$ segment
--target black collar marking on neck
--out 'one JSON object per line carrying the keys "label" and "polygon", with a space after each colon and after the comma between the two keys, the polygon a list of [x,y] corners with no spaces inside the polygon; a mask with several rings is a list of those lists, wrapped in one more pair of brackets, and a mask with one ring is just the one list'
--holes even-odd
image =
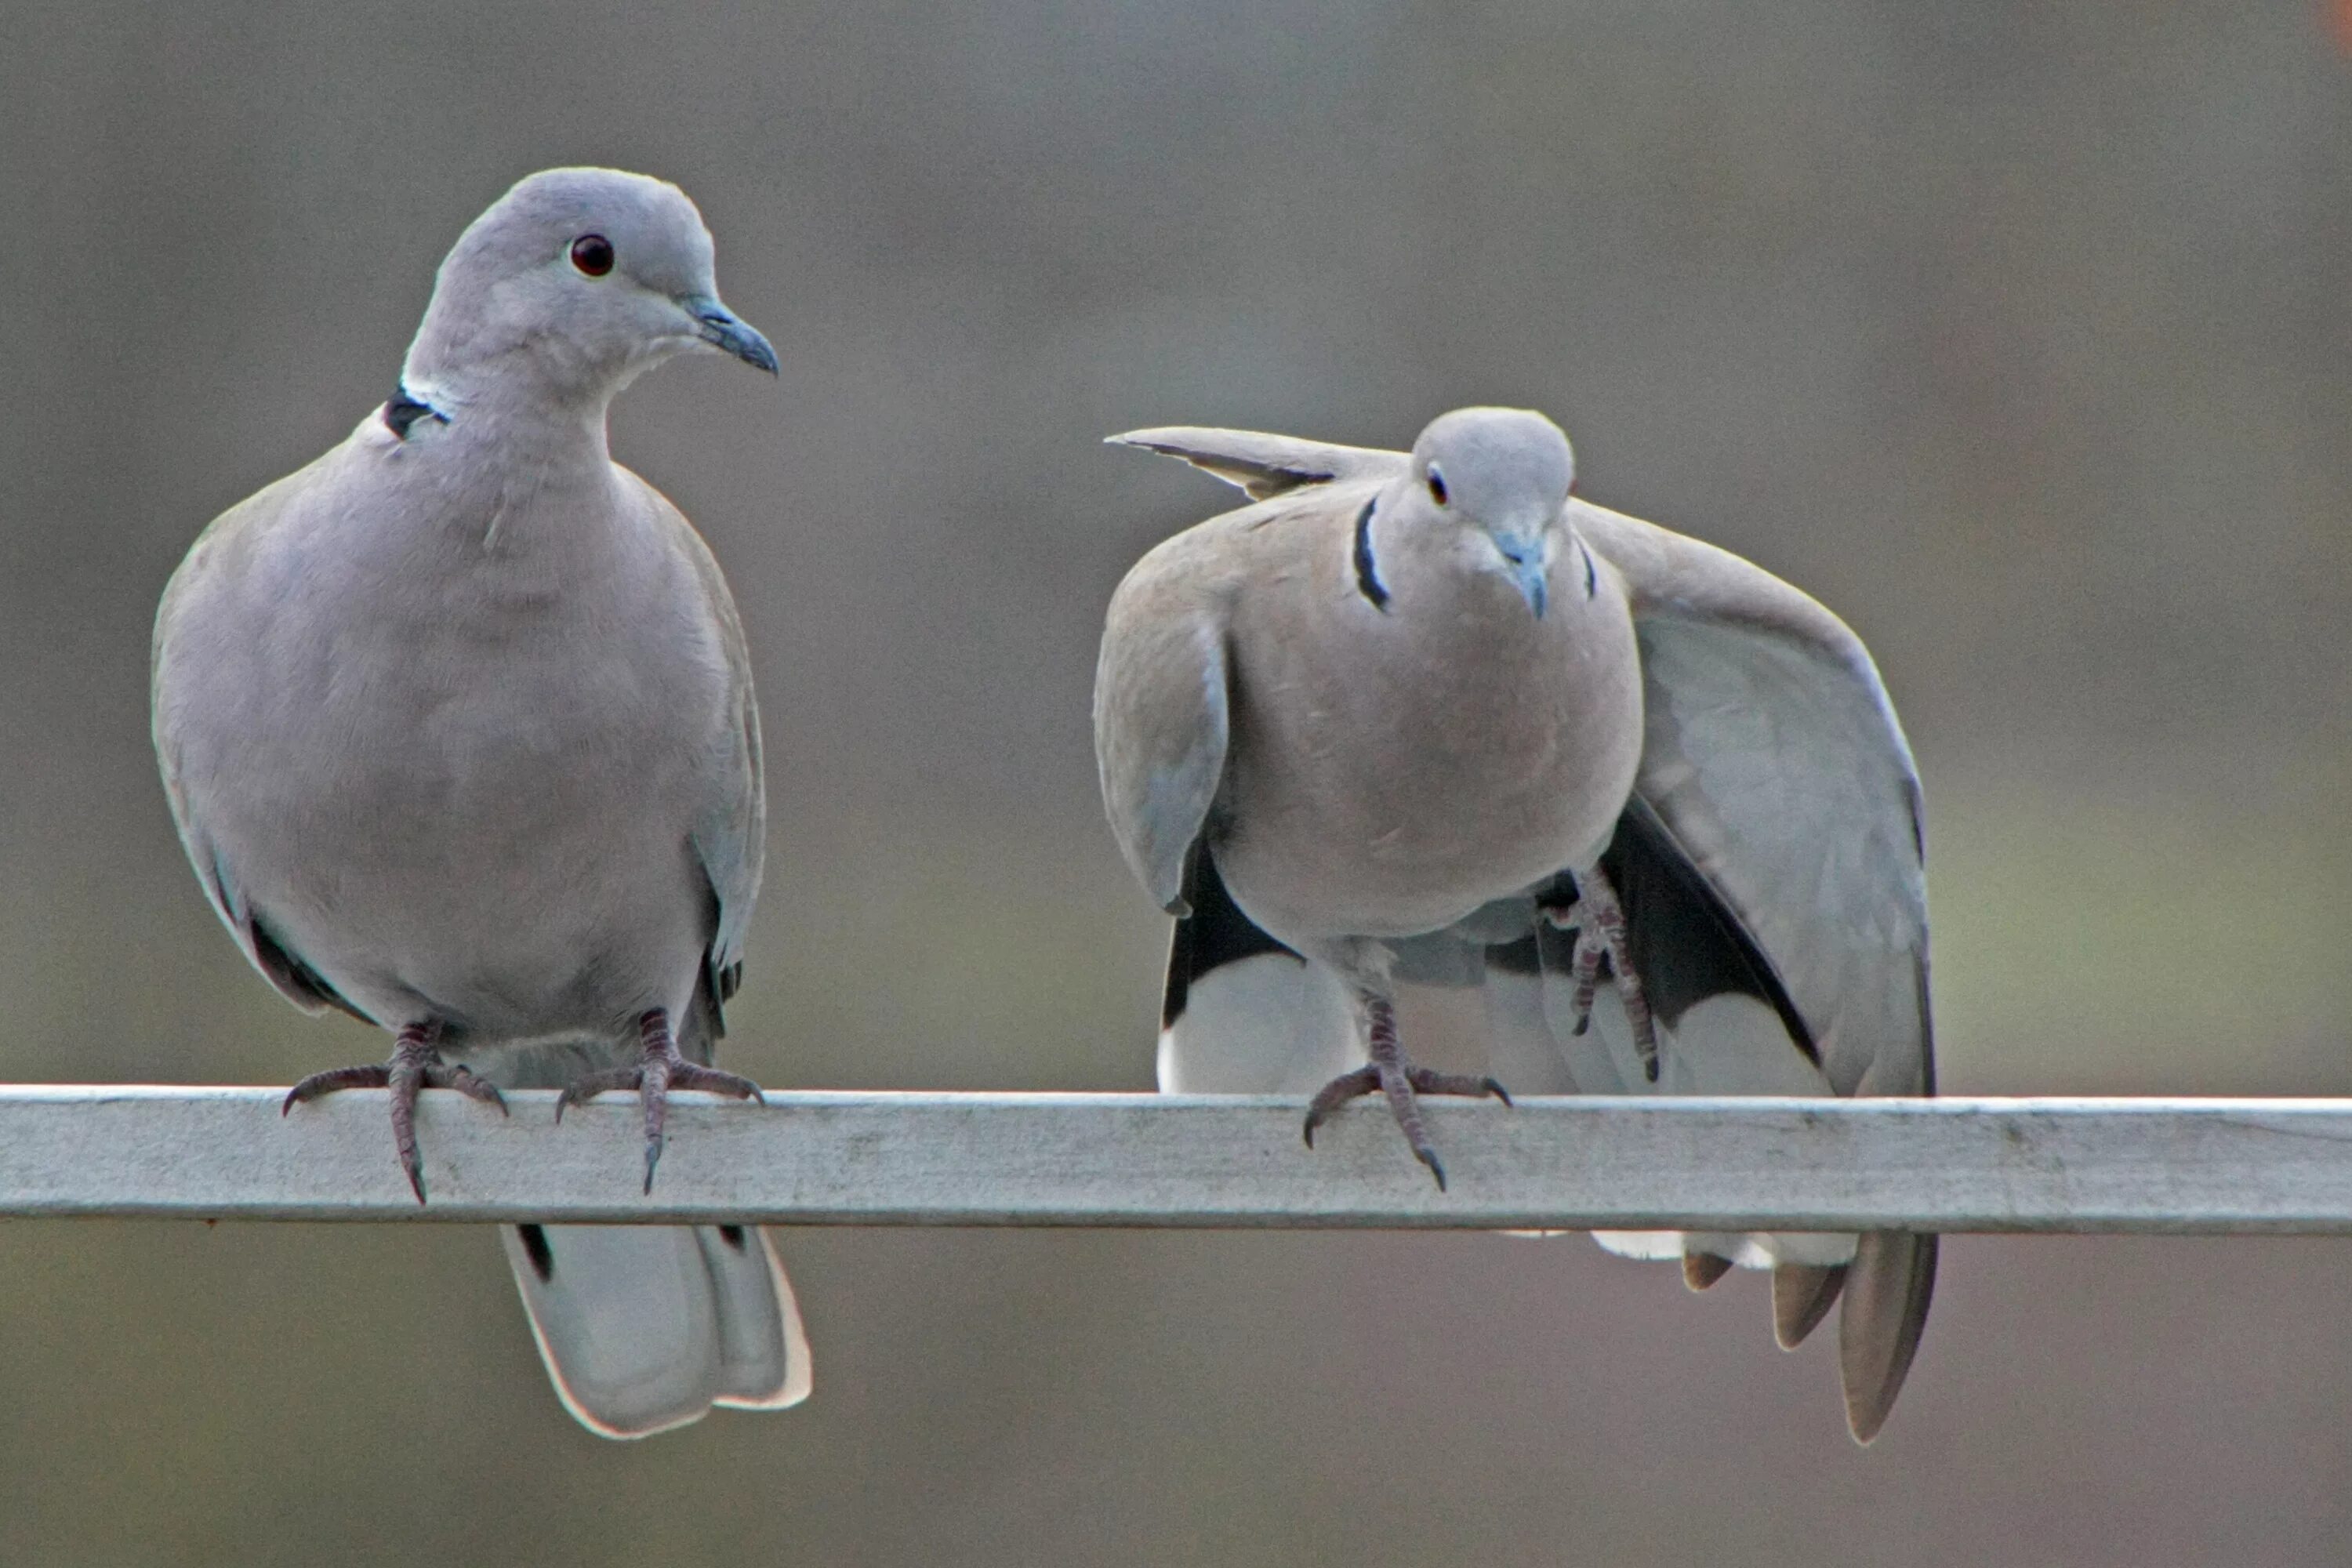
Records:
{"label": "black collar marking on neck", "polygon": [[1588,546],[1579,538],[1578,546],[1583,558],[1585,582],[1588,600],[1593,599],[1597,591],[1597,575],[1594,561]]}
{"label": "black collar marking on neck", "polygon": [[1377,498],[1367,503],[1359,515],[1354,529],[1353,563],[1359,589],[1365,598],[1384,613],[1391,595],[1378,576],[1370,532],[1370,528],[1377,504]]}
{"label": "black collar marking on neck", "polygon": [[429,417],[446,426],[449,422],[448,416],[413,396],[403,384],[396,388],[395,395],[384,405],[383,415],[383,424],[401,440],[407,441],[412,426],[421,418]]}

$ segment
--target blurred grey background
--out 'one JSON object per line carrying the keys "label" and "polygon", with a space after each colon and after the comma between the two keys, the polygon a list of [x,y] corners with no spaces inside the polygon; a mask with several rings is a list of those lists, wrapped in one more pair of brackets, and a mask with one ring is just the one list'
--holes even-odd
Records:
{"label": "blurred grey background", "polygon": [[[1099,824],[1087,715],[1099,610],[1132,558],[1229,492],[1097,439],[1140,423],[1202,421],[1391,445],[1464,401],[1540,405],[1578,441],[1585,494],[1746,552],[1841,610],[1875,647],[1927,779],[1943,1077],[1957,1092],[2350,1092],[2352,825],[2352,68],[2322,0],[2116,6],[1836,3],[699,6],[672,4],[158,6],[6,0],[0,27],[0,1079],[278,1082],[379,1048],[357,1026],[301,1019],[246,969],[206,910],[173,837],[145,736],[148,620],[165,576],[208,517],[336,441],[387,394],[446,247],[516,176],[549,163],[602,161],[678,180],[715,229],[726,294],[783,353],[782,387],[714,360],[664,370],[619,405],[614,447],[703,526],[743,602],[772,743],[774,841],[730,1062],[774,1087],[1147,1088],[1162,929]],[[784,1237],[818,1352],[814,1401],[624,1447],[588,1438],[556,1406],[487,1231],[91,1224],[0,1226],[0,1560],[26,1563],[2340,1563],[2352,1518],[2352,1246],[2332,1242],[1957,1238],[1906,1399],[1874,1450],[1847,1442],[1828,1344],[1776,1353],[1758,1277],[1690,1297],[1669,1272],[1510,1237],[829,1231]]]}

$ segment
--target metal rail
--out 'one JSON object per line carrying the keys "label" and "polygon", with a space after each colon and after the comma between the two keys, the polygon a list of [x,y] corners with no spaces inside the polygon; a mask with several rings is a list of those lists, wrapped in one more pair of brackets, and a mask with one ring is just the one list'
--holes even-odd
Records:
{"label": "metal rail", "polygon": [[772,1093],[765,1108],[678,1096],[655,1193],[643,1195],[639,1111],[634,1100],[609,1096],[554,1123],[551,1092],[515,1092],[509,1118],[441,1090],[425,1094],[418,1119],[431,1203],[420,1208],[395,1167],[383,1091],[348,1091],[279,1116],[279,1089],[155,1086],[0,1086],[0,1216],[173,1216],[320,1221],[694,1221],[783,1224],[1845,1230],[1862,1228],[2021,1232],[2352,1233],[2352,1100],[2084,1099],[1881,1100],[1559,1098],[1425,1107],[1451,1182],[1442,1194],[1416,1163],[1377,1100],[1348,1108],[1305,1149],[1297,1100],[1135,1094]]}

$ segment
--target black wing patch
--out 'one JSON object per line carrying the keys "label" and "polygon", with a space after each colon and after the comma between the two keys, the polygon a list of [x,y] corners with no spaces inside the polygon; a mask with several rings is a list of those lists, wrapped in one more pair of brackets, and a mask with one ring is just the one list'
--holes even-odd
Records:
{"label": "black wing patch", "polygon": [[517,1226],[517,1232],[534,1272],[543,1284],[551,1280],[553,1267],[552,1253],[542,1225],[528,1224]]}
{"label": "black wing patch", "polygon": [[1188,862],[1182,889],[1192,912],[1174,922],[1163,1002],[1162,1029],[1170,1028],[1185,1012],[1191,983],[1226,964],[1271,952],[1299,956],[1252,922],[1234,901],[1216,869],[1208,846],[1196,841]]}
{"label": "black wing patch", "polygon": [[1817,1067],[1821,1063],[1814,1037],[1770,961],[1744,921],[1691,859],[1657,813],[1637,793],[1631,797],[1601,868],[1612,880],[1627,914],[1630,952],[1657,1017],[1671,1026],[1691,1006],[1710,996],[1729,993],[1753,996],[1775,1009],[1793,1044]]}
{"label": "black wing patch", "polygon": [[1336,477],[1335,472],[1287,463],[1256,460],[1234,453],[1202,450],[1171,442],[1140,441],[1113,437],[1129,445],[1181,460],[1202,471],[1241,488],[1253,501],[1263,501],[1301,488],[1328,482]]}
{"label": "black wing patch", "polygon": [[1249,470],[1250,477],[1242,488],[1253,500],[1265,500],[1297,489],[1329,482],[1335,476],[1330,472],[1286,465],[1267,465]]}
{"label": "black wing patch", "polygon": [[258,919],[248,919],[247,927],[263,969],[289,993],[305,994],[321,1005],[336,1008],[372,1026],[377,1023],[341,995],[331,983],[282,945]]}

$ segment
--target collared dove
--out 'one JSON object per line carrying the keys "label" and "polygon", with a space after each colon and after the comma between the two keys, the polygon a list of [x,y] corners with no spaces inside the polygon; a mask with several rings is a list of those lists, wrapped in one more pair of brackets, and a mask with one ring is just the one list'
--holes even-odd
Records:
{"label": "collared dove", "polygon": [[[286,1107],[346,1087],[388,1086],[396,1151],[420,1204],[426,1192],[412,1118],[419,1087],[448,1087],[504,1110],[497,1086],[565,1087],[561,1105],[611,1088],[642,1090],[649,1191],[671,1088],[757,1098],[754,1084],[706,1066],[740,973],[745,928],[760,883],[764,818],[759,723],[740,623],[717,563],[685,517],[607,453],[608,405],[636,374],[686,350],[716,349],[774,374],[772,348],[717,298],[711,240],[694,205],[672,184],[617,171],[565,168],[528,176],[467,229],[446,258],[394,395],[328,454],[224,513],[203,532],[165,591],[155,625],[153,734],[177,828],[206,895],[250,962],[292,1003],[314,1014],[337,1007],[395,1034],[390,1063],[315,1074],[294,1088]],[[611,1436],[642,1436],[698,1419],[714,1404],[768,1408],[795,1404],[811,1387],[806,1342],[790,1285],[766,1234],[740,1227],[522,1226],[507,1230],[507,1252],[558,1394],[583,1424]]]}
{"label": "collared dove", "polygon": [[[1496,1080],[1432,1074],[1410,1063],[1394,1031],[1396,984],[1484,985],[1494,1070],[1533,1092],[1932,1094],[1923,853],[1916,773],[1889,700],[1860,639],[1814,600],[1734,554],[1574,498],[1571,448],[1555,425],[1532,412],[1465,408],[1430,424],[1409,455],[1244,432],[1172,426],[1111,438],[1180,458],[1244,489],[1255,504],[1205,521],[1149,552],[1112,597],[1098,668],[1094,719],[1106,807],[1130,868],[1175,920],[1157,1064],[1163,1091],[1311,1092],[1307,1135],[1353,1095],[1381,1089],[1417,1155],[1437,1172],[1414,1092],[1500,1093]],[[1850,1428],[1864,1443],[1882,1426],[1915,1353],[1935,1279],[1936,1237],[1600,1233],[1603,1245],[1635,1257],[1679,1257],[1695,1289],[1735,1264],[1772,1268],[1776,1337],[1793,1347],[1843,1294],[1840,1355]]]}

